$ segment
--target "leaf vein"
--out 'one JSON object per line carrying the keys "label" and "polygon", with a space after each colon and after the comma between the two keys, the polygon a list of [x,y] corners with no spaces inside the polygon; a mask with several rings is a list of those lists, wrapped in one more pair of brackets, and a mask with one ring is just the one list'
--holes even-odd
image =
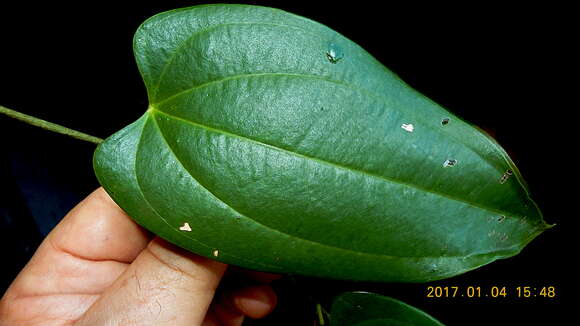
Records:
{"label": "leaf vein", "polygon": [[179,44],[174,50],[171,55],[165,63],[159,75],[157,83],[154,88],[156,97],[160,86],[164,79],[165,75],[180,51],[192,40],[199,36],[207,33],[211,31],[225,26],[238,25],[260,25],[271,26],[286,27],[300,30],[308,34],[318,37],[318,35],[309,32],[299,27],[295,26],[280,24],[271,23],[255,22],[233,22],[231,23],[224,23],[210,26],[200,29],[193,33],[192,33]]}
{"label": "leaf vein", "polygon": [[[158,107],[171,100],[180,96],[211,85],[237,79],[253,77],[272,76],[282,76],[300,78],[308,78],[317,79],[344,86],[367,95],[381,102],[393,104],[387,98],[372,91],[356,86],[352,84],[328,78],[323,76],[292,73],[271,73],[264,73],[242,74],[230,76],[209,81],[186,89],[162,100],[162,101],[155,103],[151,103],[151,107],[154,105]],[[473,153],[481,158],[483,162],[484,162],[493,168],[499,173],[503,173],[503,170],[499,169],[484,157],[475,149],[470,145],[466,143],[466,147]],[[502,150],[499,150],[499,154],[496,152],[509,167],[517,172],[517,169],[510,161]],[[522,184],[525,191],[529,199],[529,194],[525,186],[522,182],[518,171],[516,174],[516,178],[520,184]],[[497,146],[493,146],[493,144],[484,134],[480,137],[497,150]],[[465,144],[461,138],[459,138],[453,134],[447,134],[451,137],[461,143]],[[418,115],[418,120],[424,120],[423,115]],[[512,215],[521,217],[523,215],[517,214],[512,214]],[[500,213],[502,212],[496,211],[494,213]],[[491,211],[489,208],[485,210]],[[464,121],[463,123],[467,125]]]}
{"label": "leaf vein", "polygon": [[[192,125],[192,126],[239,139],[282,152],[286,154],[304,159],[315,161],[321,164],[328,165],[338,169],[350,171],[361,174],[369,178],[376,178],[391,183],[397,184],[422,191],[471,206],[475,208],[484,210],[492,213],[502,215],[507,213],[502,211],[501,211],[468,201],[464,199],[451,196],[447,194],[435,192],[417,185],[404,182],[351,167],[342,165],[316,157],[311,156],[292,151],[245,136],[232,133],[225,130],[215,128],[192,121],[181,118],[155,108],[151,107],[152,111],[157,112],[177,121]],[[516,216],[521,217],[516,214],[511,214],[511,216]]]}
{"label": "leaf vein", "polygon": [[216,84],[226,82],[232,80],[254,77],[282,76],[298,78],[308,78],[322,80],[332,83],[341,85],[363,92],[369,92],[362,89],[347,83],[336,80],[331,79],[323,76],[294,73],[267,72],[265,73],[250,73],[234,75],[222,78],[211,80],[202,84],[197,85],[186,89],[162,100],[162,101],[150,104],[152,105],[159,106],[173,99],[183,95],[194,91],[200,89]]}
{"label": "leaf vein", "polygon": [[[196,182],[218,201],[221,202],[236,213],[242,216],[244,216],[228,205],[216,196],[206,187],[193,176],[189,170],[187,170],[166,139],[163,132],[154,118],[153,117],[152,121],[159,133],[161,140],[166,144],[169,151],[176,159],[183,169],[188,172],[188,176],[189,174],[195,182]],[[247,261],[252,263],[266,267],[275,268],[276,266],[271,265],[241,257],[232,254],[228,252],[227,254],[233,257],[238,259]],[[205,247],[212,250],[214,249],[204,244],[198,240],[194,238],[185,236],[189,239],[191,239],[201,244]],[[167,224],[171,226],[163,217],[161,217]],[[181,232],[177,233],[186,236]],[[170,228],[174,230],[174,226]],[[161,216],[160,214],[157,215]]]}
{"label": "leaf vein", "polygon": [[[146,196],[139,181],[139,178],[136,173],[135,174],[135,180],[139,191],[141,195],[144,199],[146,204],[150,207],[154,214],[158,216],[166,225],[168,225],[169,229],[175,231],[175,233],[189,240],[191,240],[212,251],[215,249],[194,238],[189,237],[181,232],[177,231],[155,208],[150,202]],[[231,253],[227,253],[231,256],[237,259],[247,261],[259,265],[272,268],[276,266],[274,266],[254,261],[244,258],[233,255]],[[143,124],[139,137],[139,139],[136,151],[138,152],[140,150],[142,143],[143,131],[144,127],[148,120],[146,120]],[[134,170],[136,172],[137,170],[136,165],[137,159],[137,155],[135,155]],[[152,119],[154,124],[158,127],[154,119]]]}

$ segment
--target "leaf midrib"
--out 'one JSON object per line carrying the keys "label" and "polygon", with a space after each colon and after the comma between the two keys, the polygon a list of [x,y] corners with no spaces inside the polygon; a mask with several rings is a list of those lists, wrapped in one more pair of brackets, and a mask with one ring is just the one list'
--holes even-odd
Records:
{"label": "leaf midrib", "polygon": [[[484,210],[499,215],[508,215],[514,217],[521,217],[520,215],[508,213],[490,208],[486,206],[471,202],[464,199],[433,191],[429,189],[421,187],[415,184],[408,183],[398,180],[351,167],[345,166],[316,157],[310,156],[292,151],[248,137],[232,133],[225,130],[219,129],[175,116],[151,106],[150,105],[149,111],[153,114],[158,113],[166,116],[174,120],[191,125],[195,127],[232,137],[282,152],[289,155],[298,157],[302,159],[315,161],[321,164],[330,166],[341,170],[345,170],[363,175],[368,178],[374,178],[404,186],[445,198],[451,200],[463,203],[478,209]],[[521,220],[528,222],[526,218]]]}
{"label": "leaf midrib", "polygon": [[[390,101],[385,97],[377,94],[369,90],[339,80],[335,80],[324,76],[293,73],[265,72],[267,73],[249,73],[230,76],[212,80],[188,88],[164,99],[159,102],[155,102],[150,104],[151,107],[158,107],[171,100],[187,93],[215,84],[243,78],[267,76],[282,76],[298,78],[305,78],[316,79],[343,86],[369,96],[382,103],[387,103],[391,105],[396,105],[396,103]],[[504,173],[497,169],[496,166],[483,157],[478,151],[473,149],[470,145],[463,143],[461,138],[457,138],[454,134],[447,134],[452,138],[463,144],[474,154],[493,169],[499,173]],[[426,122],[426,120],[421,114],[414,117],[419,121]],[[500,150],[500,155],[504,161],[508,161],[505,155]],[[490,142],[484,135],[484,139],[489,143]],[[519,177],[518,178],[516,173],[517,180],[521,184]],[[515,216],[522,216],[518,214],[512,214]]]}

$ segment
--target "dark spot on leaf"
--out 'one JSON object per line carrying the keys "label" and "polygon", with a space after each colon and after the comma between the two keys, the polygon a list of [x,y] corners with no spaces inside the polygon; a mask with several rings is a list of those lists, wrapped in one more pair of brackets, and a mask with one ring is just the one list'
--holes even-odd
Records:
{"label": "dark spot on leaf", "polygon": [[449,123],[450,119],[449,118],[445,118],[441,120],[441,124],[443,125],[447,125]]}
{"label": "dark spot on leaf", "polygon": [[499,222],[503,222],[504,221],[506,217],[502,215],[499,217],[498,217],[497,221]]}

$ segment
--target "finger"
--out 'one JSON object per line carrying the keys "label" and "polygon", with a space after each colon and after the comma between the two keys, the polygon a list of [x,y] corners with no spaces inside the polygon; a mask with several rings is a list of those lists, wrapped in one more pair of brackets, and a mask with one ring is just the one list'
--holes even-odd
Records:
{"label": "finger", "polygon": [[219,321],[221,326],[242,326],[244,319],[244,314],[233,307],[225,301],[220,301],[212,304],[210,309],[214,312],[214,314]]}
{"label": "finger", "polygon": [[21,297],[66,294],[97,294],[110,285],[126,268],[128,262],[132,261],[147,244],[149,235],[132,221],[111,199],[100,187],[69,212],[41,244],[30,261],[17,277],[7,292],[6,297]]}
{"label": "finger", "polygon": [[269,285],[261,285],[259,286],[249,286],[235,290],[229,290],[218,294],[211,306],[211,310],[223,326],[241,326],[246,315],[251,318],[262,318],[272,312],[276,305],[277,299],[276,295]]}
{"label": "finger", "polygon": [[139,226],[115,203],[101,186],[71,211],[55,229],[51,234],[52,241],[59,249],[90,260],[111,260],[128,263],[132,262],[153,237]]}
{"label": "finger", "polygon": [[204,320],[202,324],[202,326],[223,326],[217,316],[214,310],[213,309],[209,309]]}
{"label": "finger", "polygon": [[233,306],[239,311],[248,317],[256,319],[265,317],[273,311],[277,303],[277,296],[270,286],[266,285],[260,285],[258,286],[252,286],[239,289],[233,292],[232,295]]}
{"label": "finger", "polygon": [[224,264],[193,254],[168,243],[160,238],[155,238],[116,281],[101,296],[82,318],[74,326],[99,325],[153,325],[162,326],[169,325],[180,326],[201,325],[211,302],[216,288],[226,268]]}

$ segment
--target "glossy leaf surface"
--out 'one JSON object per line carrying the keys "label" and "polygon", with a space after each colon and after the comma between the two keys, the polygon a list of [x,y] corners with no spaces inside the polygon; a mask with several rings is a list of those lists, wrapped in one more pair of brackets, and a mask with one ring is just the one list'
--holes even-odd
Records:
{"label": "glossy leaf surface", "polygon": [[330,315],[331,321],[330,326],[442,326],[444,325],[424,312],[418,309],[400,301],[392,298],[371,293],[361,292],[347,292],[336,297],[332,305]]}
{"label": "glossy leaf surface", "polygon": [[181,247],[224,262],[260,270],[344,279],[420,282],[452,276],[517,253],[546,227],[519,173],[507,154],[490,138],[410,88],[359,46],[327,27],[307,19],[270,8],[235,5],[209,5],[170,11],[150,18],[139,28],[134,39],[135,56],[149,94],[149,108],[139,120],[113,135],[97,148],[93,165],[100,182],[119,205],[141,225]]}

